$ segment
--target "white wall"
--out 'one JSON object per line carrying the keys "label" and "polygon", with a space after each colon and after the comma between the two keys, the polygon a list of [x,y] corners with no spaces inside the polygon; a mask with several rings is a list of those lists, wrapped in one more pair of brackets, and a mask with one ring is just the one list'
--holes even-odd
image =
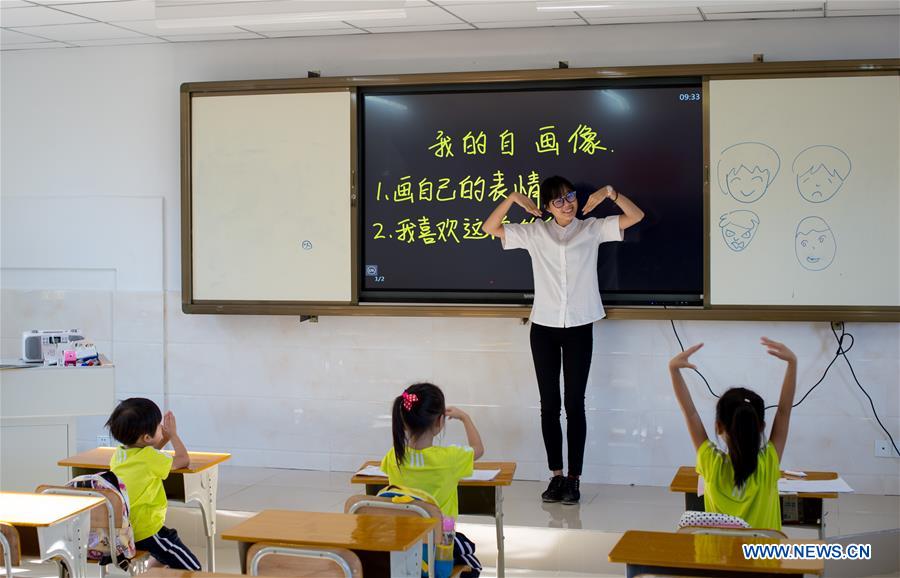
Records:
{"label": "white wall", "polygon": [[[451,403],[467,406],[484,433],[488,457],[518,460],[521,478],[545,476],[534,378],[525,326],[514,320],[322,318],[318,324],[299,324],[295,317],[186,316],[180,312],[179,139],[178,89],[181,82],[305,76],[307,69],[335,75],[545,68],[567,59],[572,67],[746,61],[758,51],[771,60],[894,58],[900,56],[900,18],[866,17],[397,34],[2,52],[2,356],[18,356],[18,334],[29,327],[80,326],[105,347],[117,364],[118,396],[146,395],[173,409],[190,448],[233,451],[237,464],[349,470],[389,446],[389,400],[412,380],[432,380],[445,388]],[[692,463],[689,439],[670,392],[665,367],[677,346],[668,323],[608,321],[596,326],[594,362],[587,397],[590,427],[585,472],[586,480],[666,485],[677,465]],[[838,362],[827,380],[796,410],[784,464],[799,469],[838,469],[860,492],[900,494],[899,461],[873,458],[873,440],[884,438],[843,362]],[[706,341],[707,347],[697,360],[716,389],[746,383],[774,403],[782,369],[755,344],[762,334],[787,341],[800,356],[800,391],[817,381],[835,347],[826,324],[714,323],[678,323],[686,342]],[[850,355],[886,426],[900,439],[900,324],[854,324],[856,344]],[[62,260],[63,243],[48,241],[25,251],[48,225],[88,239]],[[703,415],[712,421],[714,402],[699,382],[691,383]],[[102,420],[85,420],[79,435],[81,446],[94,445]]]}

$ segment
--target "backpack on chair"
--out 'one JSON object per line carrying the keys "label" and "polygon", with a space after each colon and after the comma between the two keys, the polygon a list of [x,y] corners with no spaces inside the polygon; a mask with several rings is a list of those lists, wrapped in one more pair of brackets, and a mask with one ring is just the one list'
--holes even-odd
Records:
{"label": "backpack on chair", "polygon": [[78,476],[67,482],[66,487],[112,492],[119,497],[121,504],[121,520],[115,520],[114,537],[114,546],[109,535],[108,523],[99,524],[92,523],[88,543],[88,558],[92,560],[98,560],[102,566],[111,563],[111,547],[115,546],[118,563],[123,569],[127,569],[129,561],[135,557],[136,551],[133,531],[129,518],[130,505],[126,488],[113,472],[108,471]]}

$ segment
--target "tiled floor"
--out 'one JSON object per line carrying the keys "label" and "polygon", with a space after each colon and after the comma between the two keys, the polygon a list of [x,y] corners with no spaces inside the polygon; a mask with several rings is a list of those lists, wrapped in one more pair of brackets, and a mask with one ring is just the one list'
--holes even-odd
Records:
{"label": "tiled floor", "polygon": [[[684,510],[684,495],[672,492],[663,487],[581,484],[582,502],[580,506],[542,503],[538,496],[545,487],[544,482],[516,481],[504,490],[505,524],[509,526],[580,529],[610,532],[622,532],[628,529],[671,531]],[[223,466],[220,470],[218,505],[220,510],[255,511],[266,508],[281,508],[317,511],[341,511],[345,500],[351,495],[363,492],[362,486],[350,484],[350,473]],[[827,536],[846,535],[900,527],[900,496],[878,496],[846,494],[835,500],[826,500]],[[789,528],[786,533],[799,538],[816,535],[803,529]],[[461,516],[462,523],[488,523],[488,518]]]}
{"label": "tiled floor", "polygon": [[[628,529],[672,531],[684,507],[683,495],[672,493],[666,488],[592,484],[582,484],[582,505],[543,504],[539,498],[544,482],[515,481],[504,493],[507,576],[513,578],[607,578],[624,576],[624,567],[607,562],[606,555],[621,533]],[[217,525],[220,533],[261,509],[281,508],[314,511],[342,511],[344,502],[349,496],[363,492],[363,487],[350,484],[350,473],[223,466],[220,470]],[[900,527],[900,497],[847,494],[826,502],[828,537],[843,536]],[[492,518],[461,516],[459,527],[479,545],[478,553],[485,565],[484,578],[495,577],[496,550],[495,533]],[[203,562],[206,558],[199,514],[197,509],[170,508],[167,523],[175,527]],[[238,558],[235,544],[218,539],[216,549],[217,571],[238,573]],[[56,575],[53,565],[37,564],[28,572],[15,575],[20,578],[51,578]],[[815,530],[788,528],[786,532],[795,538],[815,538]],[[885,578],[899,574],[881,574],[867,578]],[[91,567],[92,576],[97,576],[96,567]]]}

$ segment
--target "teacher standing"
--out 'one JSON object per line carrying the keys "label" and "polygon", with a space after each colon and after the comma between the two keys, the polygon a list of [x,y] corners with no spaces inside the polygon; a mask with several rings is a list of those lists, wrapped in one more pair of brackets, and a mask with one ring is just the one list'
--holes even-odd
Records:
{"label": "teacher standing", "polygon": [[[540,395],[542,433],[552,478],[546,491],[542,493],[543,501],[577,505],[580,499],[580,485],[587,428],[584,401],[593,348],[592,324],[605,316],[598,285],[597,266],[599,243],[623,240],[623,231],[641,220],[644,214],[632,201],[609,186],[602,187],[589,196],[582,211],[585,216],[607,199],[616,204],[624,214],[602,218],[577,218],[578,204],[574,186],[562,176],[552,176],[541,182],[540,199],[553,218],[547,221],[537,220],[528,224],[503,224],[503,220],[514,203],[536,217],[542,217],[542,212],[529,197],[514,191],[498,205],[483,224],[483,231],[500,239],[505,250],[526,249],[531,257],[535,289],[531,320],[530,342]],[[559,378],[561,365],[564,378],[564,401],[566,412],[569,468],[567,477],[563,475],[560,385]]]}

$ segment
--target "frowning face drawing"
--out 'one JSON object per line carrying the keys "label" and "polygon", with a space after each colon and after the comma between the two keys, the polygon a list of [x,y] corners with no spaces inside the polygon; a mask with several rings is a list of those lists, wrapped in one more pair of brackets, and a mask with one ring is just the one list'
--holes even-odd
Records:
{"label": "frowning face drawing", "polygon": [[817,203],[825,202],[830,199],[839,191],[850,174],[851,168],[851,162],[849,158],[841,149],[828,145],[815,145],[807,148],[796,157],[793,164],[793,171],[796,176],[797,187],[800,194],[806,201]]}

